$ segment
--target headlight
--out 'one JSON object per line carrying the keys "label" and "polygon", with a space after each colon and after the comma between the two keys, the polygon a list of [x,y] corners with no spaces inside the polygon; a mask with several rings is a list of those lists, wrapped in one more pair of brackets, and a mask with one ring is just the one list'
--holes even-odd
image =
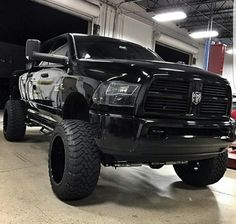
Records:
{"label": "headlight", "polygon": [[95,92],[93,96],[93,102],[97,104],[107,105],[114,106],[120,106],[133,107],[139,90],[141,85],[137,84],[128,83],[120,81],[111,81],[109,82],[105,82],[100,85]]}

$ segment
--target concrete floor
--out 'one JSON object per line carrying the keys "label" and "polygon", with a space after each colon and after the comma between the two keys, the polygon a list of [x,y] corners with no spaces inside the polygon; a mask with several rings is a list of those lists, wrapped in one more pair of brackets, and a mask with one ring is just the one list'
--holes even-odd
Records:
{"label": "concrete floor", "polygon": [[102,168],[101,175],[96,190],[89,198],[71,203],[64,203],[57,199],[53,193],[49,184],[47,165],[47,159],[48,141],[47,137],[41,135],[37,129],[29,129],[25,141],[21,143],[9,143],[3,138],[1,129],[0,139],[0,224],[38,223],[89,224],[103,223],[116,224],[130,224],[134,223],[157,224],[171,223],[204,224],[213,224],[224,223],[231,224],[236,223],[236,171],[228,170],[224,178],[216,184],[206,188],[200,189],[195,189],[181,183],[171,166],[167,166],[159,170],[153,170],[147,167],[135,168]]}

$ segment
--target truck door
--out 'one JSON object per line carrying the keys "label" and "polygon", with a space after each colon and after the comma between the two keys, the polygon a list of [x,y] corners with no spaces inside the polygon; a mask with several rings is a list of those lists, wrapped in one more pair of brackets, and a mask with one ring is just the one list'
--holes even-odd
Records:
{"label": "truck door", "polygon": [[[37,81],[36,88],[40,94],[39,95],[38,101],[39,107],[46,110],[57,109],[61,107],[59,100],[59,95],[60,93],[63,89],[63,80],[65,76],[68,76],[65,68],[61,65],[53,63],[43,62],[39,65],[43,67],[40,71],[36,72],[36,76],[39,77]],[[66,56],[68,51],[68,44],[63,44],[65,45],[61,46],[54,51],[50,52],[53,54],[58,55],[62,55]]]}
{"label": "truck door", "polygon": [[24,99],[28,101],[32,107],[37,107],[37,100],[41,99],[40,92],[39,92],[37,87],[38,83],[38,81],[40,78],[40,74],[36,72],[27,72],[22,75],[19,80],[19,86],[22,99]]}
{"label": "truck door", "polygon": [[67,74],[63,69],[57,68],[50,68],[46,69],[42,69],[39,73],[40,77],[37,83],[37,89],[39,90],[40,94],[39,103],[40,103],[45,106],[52,108],[56,108],[60,107],[60,105],[58,101],[60,92],[61,91],[63,90],[63,84],[62,86],[63,77],[67,75]]}

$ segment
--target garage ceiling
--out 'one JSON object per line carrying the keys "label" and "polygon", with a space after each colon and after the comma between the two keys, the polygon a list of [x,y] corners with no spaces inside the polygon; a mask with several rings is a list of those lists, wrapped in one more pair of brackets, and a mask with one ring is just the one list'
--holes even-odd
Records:
{"label": "garage ceiling", "polygon": [[213,28],[218,30],[221,35],[217,38],[226,44],[230,45],[232,44],[233,34],[233,10],[234,0],[220,0],[216,1],[208,0],[144,0],[137,3],[139,5],[145,8],[147,12],[153,12],[155,13],[163,11],[167,11],[171,9],[180,9],[184,10],[187,14],[188,18],[175,24],[181,28],[185,28],[190,32],[196,31],[200,29],[207,29],[210,20],[212,16],[213,20]]}

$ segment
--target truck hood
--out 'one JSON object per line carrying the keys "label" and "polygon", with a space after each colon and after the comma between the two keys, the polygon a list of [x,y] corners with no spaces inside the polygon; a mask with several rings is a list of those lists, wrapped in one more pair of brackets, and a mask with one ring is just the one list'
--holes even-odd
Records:
{"label": "truck hood", "polygon": [[122,80],[127,82],[138,83],[143,84],[149,77],[149,79],[155,76],[162,75],[166,76],[170,75],[173,77],[181,77],[188,80],[195,79],[206,80],[228,84],[228,80],[224,79],[218,75],[203,70],[195,67],[173,63],[159,61],[129,60],[107,59],[100,60],[90,59],[82,59],[77,61],[76,71],[81,75],[90,77],[102,82],[108,80]]}

